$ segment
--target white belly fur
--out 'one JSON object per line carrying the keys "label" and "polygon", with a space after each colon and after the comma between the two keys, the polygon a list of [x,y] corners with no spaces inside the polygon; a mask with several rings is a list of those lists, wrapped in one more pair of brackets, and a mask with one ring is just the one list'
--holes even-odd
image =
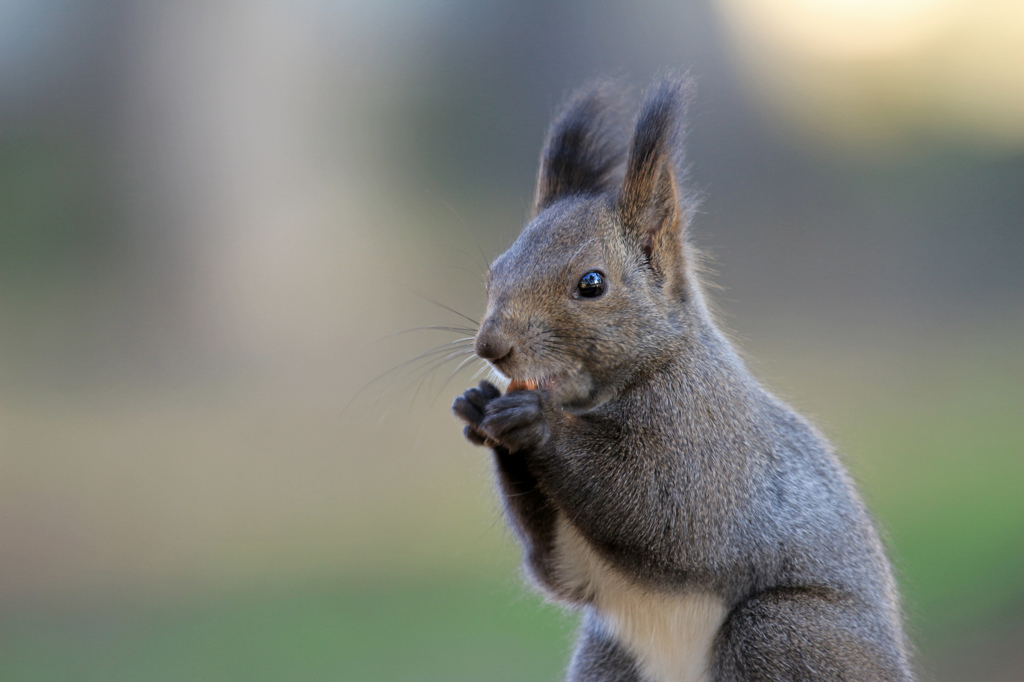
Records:
{"label": "white belly fur", "polygon": [[561,581],[587,594],[611,635],[633,654],[649,682],[705,682],[710,679],[710,657],[713,641],[726,616],[725,605],[719,597],[705,593],[658,593],[639,587],[607,563],[564,517],[559,519],[556,537],[557,566]]}

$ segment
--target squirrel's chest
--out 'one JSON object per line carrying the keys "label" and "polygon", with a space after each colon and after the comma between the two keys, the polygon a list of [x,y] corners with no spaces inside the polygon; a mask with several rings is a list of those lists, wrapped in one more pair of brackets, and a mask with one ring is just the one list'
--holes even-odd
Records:
{"label": "squirrel's chest", "polygon": [[726,616],[725,604],[718,596],[705,593],[686,593],[676,594],[650,591],[631,582],[629,578],[608,564],[565,519],[560,517],[556,535],[555,558],[559,580],[577,594],[584,595],[611,634],[633,655],[650,682],[703,682],[710,679],[711,651],[715,637]]}

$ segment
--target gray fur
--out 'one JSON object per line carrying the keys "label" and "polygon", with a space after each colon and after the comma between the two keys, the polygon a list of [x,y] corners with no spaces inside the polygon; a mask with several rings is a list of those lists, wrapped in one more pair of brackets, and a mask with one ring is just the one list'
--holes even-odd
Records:
{"label": "gray fur", "polygon": [[586,682],[590,680],[599,680],[603,682],[644,682],[640,671],[628,652],[603,631],[600,623],[594,622],[593,614],[588,614],[581,630],[581,636],[570,664],[567,679],[571,682]]}
{"label": "gray fur", "polygon": [[[537,389],[503,394],[486,382],[455,400],[470,441],[491,446],[509,521],[523,545],[526,571],[546,594],[586,613],[569,680],[645,680],[637,661],[602,621],[591,590],[565,580],[556,551],[558,518],[567,519],[601,559],[640,590],[661,594],[713,594],[725,604],[725,620],[714,637],[708,678],[718,680],[912,680],[893,578],[873,523],[829,444],[810,424],[762,387],[750,374],[709,313],[685,235],[693,208],[683,185],[679,145],[688,87],[684,79],[667,79],[652,88],[640,110],[621,186],[605,188],[609,170],[588,153],[575,155],[601,171],[580,173],[564,164],[543,165],[536,214],[515,244],[493,264],[488,277],[488,309],[477,338],[478,351],[511,380],[548,379]],[[595,116],[605,89],[574,97],[577,108],[555,121],[549,140],[562,136],[558,121],[571,121],[573,141],[608,140],[605,117],[596,117],[600,130],[589,136],[580,112]],[[583,299],[573,293],[581,275],[595,269],[605,274],[608,290],[599,298]],[[592,186],[581,189],[581,178],[599,178]],[[569,180],[543,176],[554,168]]]}

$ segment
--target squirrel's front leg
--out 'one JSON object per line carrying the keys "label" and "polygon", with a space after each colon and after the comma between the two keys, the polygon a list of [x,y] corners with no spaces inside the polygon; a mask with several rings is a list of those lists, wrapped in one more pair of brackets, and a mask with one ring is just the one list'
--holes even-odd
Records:
{"label": "squirrel's front leg", "polygon": [[506,513],[523,546],[525,562],[536,579],[550,588],[554,588],[551,575],[557,511],[548,498],[539,488],[537,479],[527,466],[527,458],[531,453],[523,451],[524,444],[533,440],[544,431],[536,426],[527,426],[540,418],[540,412],[529,407],[529,400],[524,401],[522,396],[532,392],[516,392],[503,396],[498,389],[484,380],[477,388],[469,389],[453,403],[453,412],[467,423],[463,433],[471,443],[492,447],[496,471]]}
{"label": "squirrel's front leg", "polygon": [[550,571],[545,582],[554,594],[570,601],[586,600],[591,587],[589,559],[585,549],[593,549],[632,575],[655,566],[664,571],[676,570],[679,554],[670,539],[666,540],[664,519],[679,518],[678,501],[671,495],[659,495],[658,468],[644,464],[642,449],[637,448],[625,456],[621,420],[592,412],[577,415],[558,406],[545,389],[512,392],[487,403],[478,430],[486,440],[502,445],[529,476],[545,502],[545,509],[554,511],[546,566]]}

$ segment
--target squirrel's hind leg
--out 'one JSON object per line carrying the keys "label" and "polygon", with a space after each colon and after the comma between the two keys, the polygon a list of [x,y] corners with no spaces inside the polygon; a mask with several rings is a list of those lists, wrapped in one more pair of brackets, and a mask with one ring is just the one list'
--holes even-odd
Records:
{"label": "squirrel's hind leg", "polygon": [[723,682],[766,680],[846,681],[851,680],[892,681],[908,681],[913,679],[904,655],[892,641],[884,623],[849,599],[830,594],[823,590],[806,590],[795,588],[780,588],[761,593],[734,609],[719,632],[715,650],[714,679]]}

